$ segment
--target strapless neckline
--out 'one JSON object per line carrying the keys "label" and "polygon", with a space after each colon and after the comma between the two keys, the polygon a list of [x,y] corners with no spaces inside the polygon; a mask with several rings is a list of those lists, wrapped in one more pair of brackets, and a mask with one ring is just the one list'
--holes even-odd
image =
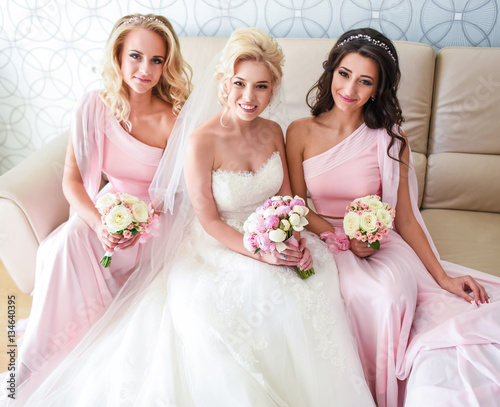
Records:
{"label": "strapless neckline", "polygon": [[228,174],[245,177],[250,177],[255,176],[259,174],[264,171],[266,167],[270,164],[270,162],[280,157],[279,151],[274,151],[271,155],[255,172],[246,170],[239,170],[237,171],[224,169],[220,169],[212,170],[212,174],[215,175],[224,174]]}

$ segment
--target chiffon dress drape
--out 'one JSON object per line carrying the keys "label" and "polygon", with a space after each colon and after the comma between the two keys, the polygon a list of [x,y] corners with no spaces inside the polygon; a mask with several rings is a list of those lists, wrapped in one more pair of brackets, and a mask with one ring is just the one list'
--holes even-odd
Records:
{"label": "chiffon dress drape", "polygon": [[[26,379],[37,372],[44,376],[68,352],[110,303],[140,261],[144,248],[148,243],[135,245],[124,250],[115,252],[109,269],[100,265],[99,260],[104,254],[104,250],[96,234],[76,213],[72,213],[68,221],[57,228],[41,243],[37,253],[36,276],[32,307],[25,332],[20,341],[19,354],[17,361],[17,387],[20,392]],[[71,130],[76,159],[86,189],[93,201],[103,194],[109,192],[125,192],[149,203],[148,189],[163,153],[163,149],[144,144],[125,131],[102,101],[98,91],[93,91],[83,97],[73,114]],[[102,171],[110,182],[99,192]]]}
{"label": "chiffon dress drape", "polygon": [[[403,405],[404,391],[404,382],[409,376],[405,406],[498,406],[500,395],[500,278],[444,261],[440,261],[447,274],[452,277],[469,274],[485,287],[493,303],[476,306],[440,288],[410,246],[393,230],[382,239],[380,250],[366,258],[359,258],[349,250],[334,255],[339,273],[341,290],[353,328],[367,381],[379,407]],[[356,198],[373,194],[381,196],[383,201],[396,208],[399,179],[399,163],[386,155],[390,138],[384,129],[373,130],[363,124],[347,138],[329,150],[303,162],[306,184],[317,212],[333,225],[338,233],[343,233],[342,218],[347,206]],[[417,206],[417,184],[413,165],[409,164],[409,184],[413,212],[426,235],[434,252],[438,255],[424,224]],[[393,145],[390,155],[397,157],[397,148]]]}

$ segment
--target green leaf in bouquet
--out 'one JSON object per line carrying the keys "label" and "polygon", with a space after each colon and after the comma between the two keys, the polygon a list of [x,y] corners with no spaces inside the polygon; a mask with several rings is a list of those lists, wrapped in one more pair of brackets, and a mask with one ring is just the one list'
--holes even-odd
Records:
{"label": "green leaf in bouquet", "polygon": [[299,267],[297,267],[299,274],[302,279],[306,279],[310,277],[311,275],[315,274],[314,268],[311,268],[307,270],[303,270]]}
{"label": "green leaf in bouquet", "polygon": [[378,240],[374,241],[373,243],[369,243],[370,247],[376,250],[379,250],[380,248],[380,241]]}

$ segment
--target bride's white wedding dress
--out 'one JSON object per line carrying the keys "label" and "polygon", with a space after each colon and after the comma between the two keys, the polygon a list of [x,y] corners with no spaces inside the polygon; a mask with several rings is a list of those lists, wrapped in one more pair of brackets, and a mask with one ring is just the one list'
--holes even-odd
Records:
{"label": "bride's white wedding dress", "polygon": [[[268,265],[232,251],[206,233],[194,217],[185,227],[185,232],[177,254],[168,266],[170,273],[163,273],[154,280],[145,296],[139,299],[124,318],[114,321],[98,339],[83,342],[34,394],[28,405],[59,406],[259,406],[322,406],[373,406],[372,397],[366,384],[340,293],[336,267],[331,255],[321,241],[308,232],[304,233],[313,257],[316,274],[305,280],[301,279],[294,268]],[[256,173],[247,172],[213,171],[212,189],[221,218],[231,226],[241,231],[243,223],[251,212],[279,190],[283,179],[281,159],[276,151]]]}

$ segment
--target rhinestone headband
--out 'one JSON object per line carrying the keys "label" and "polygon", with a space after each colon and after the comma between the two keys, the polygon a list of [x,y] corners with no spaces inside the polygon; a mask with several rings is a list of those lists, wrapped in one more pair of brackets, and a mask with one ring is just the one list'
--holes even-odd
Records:
{"label": "rhinestone headband", "polygon": [[384,49],[389,55],[396,64],[396,60],[390,49],[388,45],[381,41],[373,39],[373,38],[365,34],[356,34],[358,35],[353,35],[347,38],[340,43],[339,43],[337,47],[342,47],[345,43],[356,40],[365,40]]}
{"label": "rhinestone headband", "polygon": [[140,15],[142,16],[136,16],[132,17],[129,19],[124,21],[121,25],[121,26],[135,23],[136,22],[143,20],[144,21],[153,21],[161,24],[165,26],[164,22],[155,17],[147,17]]}

